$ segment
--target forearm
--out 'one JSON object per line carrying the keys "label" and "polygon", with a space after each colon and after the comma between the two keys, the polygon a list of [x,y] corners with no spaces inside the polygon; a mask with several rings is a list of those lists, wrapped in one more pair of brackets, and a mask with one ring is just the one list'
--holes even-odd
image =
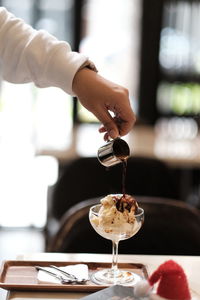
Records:
{"label": "forearm", "polygon": [[0,58],[2,65],[3,78],[9,82],[18,83],[34,82],[39,87],[55,86],[61,88],[67,93],[72,94],[72,82],[75,74],[83,64],[87,62],[88,58],[81,54],[72,52],[69,44],[65,42],[61,42],[51,35],[44,31],[36,31],[30,26],[24,23],[22,20],[15,17],[3,8],[0,8]]}
{"label": "forearm", "polygon": [[[18,19],[8,12],[4,8],[0,7],[0,59],[2,68],[3,78],[8,81],[15,83],[33,82],[39,87],[45,87],[54,86],[62,89],[69,94],[76,95],[82,104],[98,118],[103,125],[99,130],[104,133],[105,140],[109,136],[113,138],[118,136],[127,134],[131,129],[135,121],[135,117],[130,105],[127,89],[107,80],[96,73],[84,67],[88,65],[91,68],[96,71],[94,65],[90,63],[87,57],[81,54],[72,51],[68,43],[59,41],[54,37],[44,31],[36,31],[30,26],[26,24],[20,19]],[[114,117],[109,113],[114,112]]]}

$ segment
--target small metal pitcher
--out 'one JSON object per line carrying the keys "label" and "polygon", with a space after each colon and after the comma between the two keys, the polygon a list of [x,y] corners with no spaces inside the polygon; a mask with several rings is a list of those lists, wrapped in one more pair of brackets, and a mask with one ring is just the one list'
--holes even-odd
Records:
{"label": "small metal pitcher", "polygon": [[105,145],[101,146],[98,150],[98,155],[97,155],[99,162],[103,165],[107,167],[113,166],[119,163],[121,163],[125,160],[130,156],[130,150],[128,145],[125,141],[120,138],[116,138],[107,142]]}

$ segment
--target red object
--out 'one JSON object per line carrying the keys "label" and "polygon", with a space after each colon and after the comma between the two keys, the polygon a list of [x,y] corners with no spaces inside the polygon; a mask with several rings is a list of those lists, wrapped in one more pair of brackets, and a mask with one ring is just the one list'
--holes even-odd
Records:
{"label": "red object", "polygon": [[155,284],[155,283],[159,281],[157,290],[157,294],[161,297],[172,300],[189,300],[192,298],[191,297],[186,276],[182,267],[172,260],[169,260],[164,263],[158,267],[158,269],[150,276],[149,281],[149,282],[151,286]]}

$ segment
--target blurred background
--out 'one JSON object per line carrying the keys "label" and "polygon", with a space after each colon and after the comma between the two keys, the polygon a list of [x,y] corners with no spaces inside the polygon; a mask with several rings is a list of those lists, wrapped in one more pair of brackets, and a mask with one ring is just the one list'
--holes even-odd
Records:
{"label": "blurred background", "polygon": [[[129,89],[131,104],[137,116],[136,127],[125,138],[131,147],[131,156],[155,159],[164,162],[170,170],[172,178],[176,180],[177,199],[188,203],[195,207],[200,208],[199,196],[200,192],[200,150],[199,125],[200,99],[200,1],[194,0],[183,1],[163,0],[25,0],[18,1],[14,0],[1,0],[0,4],[35,28],[47,30],[58,38],[69,42],[74,50],[87,54],[96,65],[100,74]],[[58,181],[67,163],[79,157],[96,157],[97,149],[104,143],[103,138],[98,132],[99,122],[74,99],[57,88],[38,89],[32,84],[15,85],[1,80],[0,91],[0,235],[4,245],[0,248],[1,257],[12,256],[11,244],[20,240],[25,241],[14,251],[44,251],[44,232],[48,219],[48,201],[51,189]],[[145,173],[145,167],[139,171]]]}

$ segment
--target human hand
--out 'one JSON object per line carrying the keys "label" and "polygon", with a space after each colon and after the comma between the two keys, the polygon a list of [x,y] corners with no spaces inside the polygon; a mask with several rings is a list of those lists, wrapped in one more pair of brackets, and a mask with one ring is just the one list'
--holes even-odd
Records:
{"label": "human hand", "polygon": [[[97,73],[86,68],[84,68],[77,72],[74,78],[72,87],[73,91],[76,95],[83,106],[97,117],[102,124],[99,130],[100,133],[105,133],[103,138],[107,141],[109,137],[114,138],[126,135],[132,128],[136,120],[136,118],[131,108],[129,99],[128,90],[123,87],[105,79]],[[114,116],[111,115],[110,112],[114,112]]]}

